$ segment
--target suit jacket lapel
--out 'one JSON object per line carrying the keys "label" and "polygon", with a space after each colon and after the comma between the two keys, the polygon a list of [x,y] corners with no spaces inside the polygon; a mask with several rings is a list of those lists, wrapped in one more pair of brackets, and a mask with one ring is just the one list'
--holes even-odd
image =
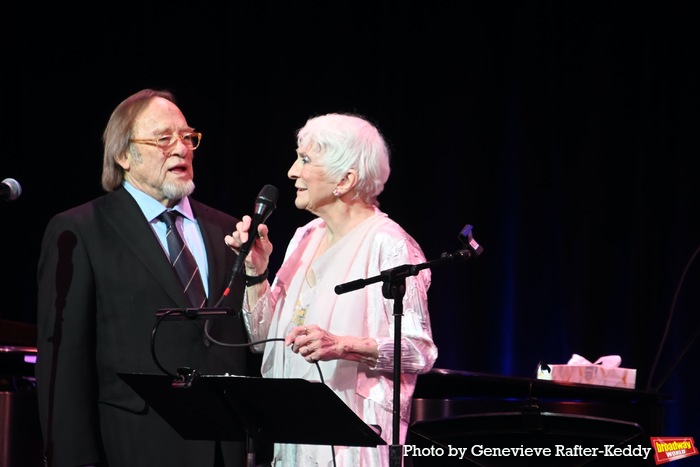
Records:
{"label": "suit jacket lapel", "polygon": [[164,251],[152,229],[135,201],[127,191],[122,188],[112,193],[105,205],[104,215],[117,233],[124,239],[125,243],[133,252],[138,261],[153,275],[154,279],[173,300],[177,307],[182,308],[188,307],[188,299],[184,293]]}
{"label": "suit jacket lapel", "polygon": [[229,295],[223,300],[220,306],[232,308],[237,311],[241,309],[243,295],[245,287],[243,277],[238,277],[233,284],[229,284],[236,255],[232,250],[225,245],[224,240],[225,235],[229,234],[235,230],[235,223],[238,219],[223,215],[214,209],[190,198],[190,203],[200,228],[207,253],[209,272],[209,291],[208,306],[215,306],[222,297],[225,287],[230,286]]}
{"label": "suit jacket lapel", "polygon": [[207,255],[208,267],[208,282],[209,296],[207,302],[207,306],[214,306],[217,302],[223,292],[220,285],[224,282],[226,275],[226,252],[222,247],[225,234],[221,228],[213,219],[210,210],[210,208],[190,198],[190,203],[199,226],[204,242]]}

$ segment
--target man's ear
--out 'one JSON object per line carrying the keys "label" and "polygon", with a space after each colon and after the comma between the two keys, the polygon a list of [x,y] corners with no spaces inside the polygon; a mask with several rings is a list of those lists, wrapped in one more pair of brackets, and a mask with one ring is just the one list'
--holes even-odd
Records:
{"label": "man's ear", "polygon": [[125,170],[129,170],[131,163],[132,158],[128,151],[128,150],[115,157],[115,162],[119,165]]}

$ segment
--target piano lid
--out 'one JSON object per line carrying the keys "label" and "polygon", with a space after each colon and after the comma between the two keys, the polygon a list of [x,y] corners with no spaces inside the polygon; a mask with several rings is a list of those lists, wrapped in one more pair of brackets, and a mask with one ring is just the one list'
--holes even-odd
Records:
{"label": "piano lid", "polygon": [[534,397],[538,398],[619,401],[649,403],[670,398],[665,395],[650,391],[613,387],[540,380],[535,377],[530,378],[500,375],[447,369],[434,369],[429,372],[418,376],[413,398],[436,399],[465,398],[523,398]]}

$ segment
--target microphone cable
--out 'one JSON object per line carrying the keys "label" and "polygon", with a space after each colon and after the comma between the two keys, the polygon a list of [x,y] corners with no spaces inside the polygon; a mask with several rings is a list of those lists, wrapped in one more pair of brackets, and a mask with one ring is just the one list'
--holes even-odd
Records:
{"label": "microphone cable", "polygon": [[[152,358],[157,367],[166,375],[179,380],[182,376],[175,375],[164,367],[160,362],[157,356],[156,347],[156,341],[157,331],[162,321],[172,314],[181,312],[177,309],[172,309],[165,312],[159,316],[151,332],[150,346]],[[226,347],[248,347],[264,343],[276,341],[280,341],[284,342],[285,339],[281,337],[267,339],[246,343],[239,343],[241,344],[223,342],[216,339],[211,336],[209,331],[211,320],[206,320],[204,327],[204,333],[206,338],[210,341],[218,345]],[[316,366],[319,374],[320,382],[325,384],[322,372],[318,361],[313,362]]]}
{"label": "microphone cable", "polygon": [[[186,378],[195,376],[196,372],[190,372],[187,374],[180,373],[179,375],[174,374],[165,368],[160,362],[157,356],[155,342],[158,327],[163,320],[172,314],[179,312],[176,308],[165,312],[159,316],[152,330],[150,344],[152,358],[157,367],[166,375],[181,383],[186,383]],[[207,339],[216,344],[227,347],[248,347],[264,343],[278,341],[285,341],[283,337],[272,338],[240,344],[230,343],[223,342],[213,338],[209,333],[210,321],[206,320],[204,328],[204,332]],[[322,384],[326,384],[318,361],[313,362],[316,367]],[[336,466],[335,447],[330,445],[334,467]]]}
{"label": "microphone cable", "polygon": [[[221,346],[228,347],[247,347],[254,346],[260,344],[269,342],[280,341],[284,342],[286,338],[280,337],[272,338],[255,341],[247,343],[242,343],[238,344],[234,343],[228,343],[220,341],[214,338],[210,334],[210,325],[211,321],[206,321],[204,328],[205,337],[211,342]],[[318,361],[314,361],[315,366],[316,365],[320,380],[321,383],[325,384],[322,372]]]}

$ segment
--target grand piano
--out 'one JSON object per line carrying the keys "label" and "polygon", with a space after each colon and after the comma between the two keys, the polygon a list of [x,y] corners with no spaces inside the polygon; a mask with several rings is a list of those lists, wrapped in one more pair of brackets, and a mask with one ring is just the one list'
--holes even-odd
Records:
{"label": "grand piano", "polygon": [[[484,466],[555,466],[654,465],[653,450],[646,461],[639,457],[563,456],[556,457],[496,456],[474,455],[470,452],[472,446],[482,445],[486,448],[575,446],[595,448],[611,445],[622,448],[629,446],[651,447],[649,436],[658,436],[663,433],[663,404],[668,397],[648,391],[540,380],[535,378],[517,377],[434,368],[430,373],[419,375],[413,401],[411,423],[405,446],[412,446],[415,455],[405,456],[405,466],[427,466],[475,465]],[[448,456],[450,448],[467,448],[461,459]],[[435,456],[437,448],[443,448],[444,455],[439,458]]]}

